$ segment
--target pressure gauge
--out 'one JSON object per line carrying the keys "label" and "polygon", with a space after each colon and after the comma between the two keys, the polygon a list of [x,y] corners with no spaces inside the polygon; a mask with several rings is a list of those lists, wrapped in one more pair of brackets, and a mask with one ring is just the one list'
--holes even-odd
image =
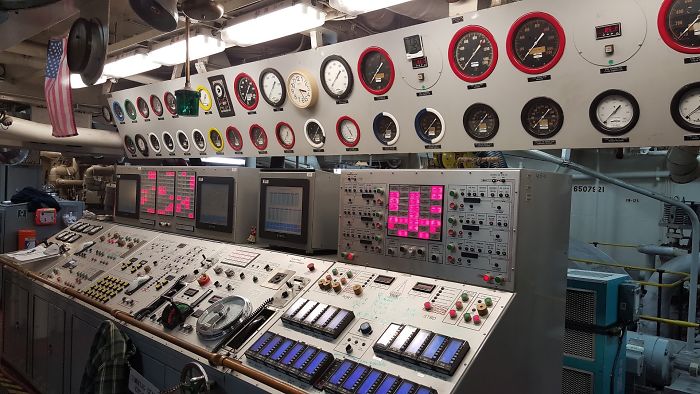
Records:
{"label": "pressure gauge", "polygon": [[138,110],[142,117],[147,118],[150,116],[150,110],[149,106],[146,101],[142,97],[138,97],[137,100],[137,104]]}
{"label": "pressure gauge", "polygon": [[400,132],[397,119],[392,115],[386,112],[382,112],[375,117],[373,123],[373,129],[375,136],[378,140],[378,141],[384,145],[390,146],[394,145],[399,140]]}
{"label": "pressure gauge", "polygon": [[426,143],[431,144],[436,144],[440,142],[444,136],[445,126],[444,119],[441,114],[434,109],[430,108],[425,108],[418,112],[415,119],[415,128],[419,138]]}
{"label": "pressure gauge", "polygon": [[464,27],[455,34],[450,44],[450,64],[453,71],[459,78],[467,82],[472,83],[481,81],[488,77],[495,68],[498,57],[498,52],[496,42],[491,33],[483,27],[474,25]]}
{"label": "pressure gauge", "polygon": [[507,37],[507,53],[514,66],[525,73],[532,74],[538,74],[546,72],[555,66],[563,54],[565,47],[565,37],[563,29],[557,20],[549,14],[541,12],[533,12],[520,17],[511,27]]}
{"label": "pressure gauge", "polygon": [[120,104],[116,102],[114,102],[112,108],[113,106],[113,112],[116,117],[119,121],[120,122],[124,122],[125,118],[124,113]]}
{"label": "pressure gauge", "polygon": [[560,105],[550,98],[544,97],[539,97],[531,100],[525,105],[521,113],[521,121],[523,126],[528,133],[535,138],[544,139],[550,138],[557,134],[562,128],[564,119],[564,115]]}
{"label": "pressure gauge", "polygon": [[214,303],[205,310],[197,320],[196,327],[197,334],[205,340],[211,340],[218,339],[224,336],[232,330],[248,316],[251,312],[252,307],[249,301],[242,297],[233,295],[226,297]]}
{"label": "pressure gauge", "polygon": [[194,129],[192,133],[192,139],[194,143],[195,148],[201,152],[204,152],[206,149],[206,142],[205,138],[203,134],[200,130],[196,129]]}
{"label": "pressure gauge", "polygon": [[216,152],[222,152],[224,148],[224,144],[223,137],[218,129],[212,127],[209,131],[209,142]]}
{"label": "pressure gauge", "polygon": [[260,125],[255,124],[250,127],[249,136],[253,145],[260,151],[264,151],[267,147],[268,141],[267,135],[265,131]]}
{"label": "pressure gauge", "polygon": [[609,90],[602,93],[595,98],[591,104],[589,111],[589,117],[594,127],[603,134],[614,136],[622,135],[633,129],[639,118],[639,106],[636,99],[629,93],[619,90]]}
{"label": "pressure gauge", "polygon": [[497,114],[493,108],[485,104],[480,103],[476,103],[468,107],[463,116],[463,125],[465,130],[470,137],[477,141],[486,141],[491,139],[497,134],[499,127],[499,119]]}
{"label": "pressure gauge", "polygon": [[150,103],[153,110],[153,112],[157,117],[161,117],[162,116],[164,111],[162,102],[161,101],[159,97],[155,95],[151,95],[150,98]]}
{"label": "pressure gauge", "polygon": [[175,149],[175,144],[174,140],[172,136],[169,132],[166,131],[162,133],[162,137],[163,145],[165,148],[169,153],[173,153]]}
{"label": "pressure gauge", "polygon": [[292,128],[289,124],[284,122],[281,122],[277,124],[275,131],[276,137],[279,143],[284,149],[289,150],[293,149],[295,144],[295,136],[294,132]]}
{"label": "pressure gauge", "polygon": [[132,121],[136,120],[137,114],[137,113],[136,109],[134,105],[130,100],[126,100],[125,103],[125,109],[128,116]]}
{"label": "pressure gauge", "polygon": [[124,139],[124,144],[126,149],[130,154],[135,155],[136,153],[136,146],[133,139],[129,136],[125,136]]}
{"label": "pressure gauge", "polygon": [[138,150],[141,154],[142,156],[147,157],[149,156],[149,151],[148,144],[146,140],[141,134],[137,134],[135,137],[135,143]]}
{"label": "pressure gauge", "polygon": [[158,136],[153,133],[150,133],[148,138],[149,144],[152,150],[157,154],[161,152],[161,148],[160,141],[158,137]]}
{"label": "pressure gauge", "polygon": [[700,82],[696,82],[685,86],[678,91],[674,96],[671,103],[671,113],[674,120],[681,128],[691,132],[700,133]]}
{"label": "pressure gauge", "polygon": [[324,129],[317,119],[310,119],[305,122],[304,129],[304,134],[308,142],[313,148],[317,149],[321,148],[325,145],[326,141],[326,135]]}
{"label": "pressure gauge", "polygon": [[355,147],[359,143],[361,134],[359,126],[355,120],[348,116],[343,116],[337,121],[336,128],[337,135],[340,141],[347,147]]}
{"label": "pressure gauge", "polygon": [[257,107],[259,98],[258,95],[258,89],[254,81],[248,74],[240,73],[235,79],[234,83],[236,96],[240,104],[247,110],[253,110]]}
{"label": "pressure gauge", "polygon": [[164,98],[167,110],[169,111],[171,115],[176,115],[177,113],[177,106],[176,97],[171,92],[167,92],[164,94]]}
{"label": "pressure gauge", "polygon": [[211,94],[209,90],[201,85],[197,87],[197,90],[200,94],[199,106],[203,111],[207,112],[211,110],[213,102]]}
{"label": "pressure gauge", "polygon": [[190,145],[188,136],[187,135],[183,130],[178,130],[176,134],[177,141],[180,148],[182,150],[185,152],[189,152]]}
{"label": "pressure gauge", "polygon": [[226,138],[229,145],[234,151],[241,151],[243,147],[243,140],[239,131],[239,130],[232,126],[229,126],[226,131]]}
{"label": "pressure gauge", "polygon": [[668,46],[680,52],[685,53],[696,54],[700,53],[700,0],[665,0],[661,6],[658,19],[658,27],[661,37]]}
{"label": "pressure gauge", "polygon": [[353,74],[350,66],[344,58],[336,55],[332,55],[323,60],[321,67],[321,79],[322,85],[327,94],[333,98],[339,100],[347,98],[352,91],[353,85]]}
{"label": "pressure gauge", "polygon": [[260,73],[260,78],[259,80],[262,91],[262,96],[267,103],[274,107],[282,106],[286,98],[286,87],[283,81],[282,75],[276,70],[271,68],[267,68]]}
{"label": "pressure gauge", "polygon": [[363,51],[359,58],[358,65],[358,69],[360,77],[360,81],[367,91],[376,95],[381,95],[387,93],[390,89],[393,83],[395,76],[394,64],[389,55],[384,49],[377,47],[371,47]]}
{"label": "pressure gauge", "polygon": [[318,89],[315,80],[307,73],[303,71],[293,71],[288,78],[288,86],[290,98],[294,105],[299,108],[304,109],[313,107],[318,99]]}

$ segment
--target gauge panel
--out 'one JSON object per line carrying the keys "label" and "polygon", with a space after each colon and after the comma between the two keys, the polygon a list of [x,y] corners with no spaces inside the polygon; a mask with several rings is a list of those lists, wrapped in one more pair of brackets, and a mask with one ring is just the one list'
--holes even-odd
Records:
{"label": "gauge panel", "polygon": [[560,105],[550,98],[544,97],[538,97],[529,101],[523,108],[521,114],[521,121],[523,126],[527,133],[536,138],[541,139],[547,139],[552,137],[560,131],[563,125],[564,119],[563,111]]}
{"label": "gauge panel", "polygon": [[459,30],[453,37],[449,47],[449,57],[450,65],[454,73],[461,79],[467,82],[472,83],[479,82],[485,79],[492,73],[496,66],[498,58],[498,50],[496,42],[491,33],[486,29],[480,26],[470,25]]}
{"label": "gauge panel", "polygon": [[138,110],[142,117],[146,119],[149,118],[150,114],[150,109],[148,103],[142,97],[138,97],[137,100],[137,106]]}
{"label": "gauge panel", "polygon": [[339,139],[344,146],[351,148],[357,146],[360,140],[361,134],[360,128],[357,122],[352,118],[348,116],[343,116],[339,118],[336,124],[336,132]]}
{"label": "gauge panel", "polygon": [[259,82],[263,99],[270,105],[274,107],[279,107],[283,105],[286,99],[287,92],[286,89],[286,85],[282,76],[277,70],[270,68],[265,68],[260,75]]}
{"label": "gauge panel", "polygon": [[680,89],[674,96],[671,103],[671,114],[676,124],[685,130],[696,133],[700,133],[700,82],[696,82],[687,85]]}
{"label": "gauge panel", "polygon": [[621,90],[612,89],[599,94],[592,102],[589,109],[589,117],[594,127],[599,131],[604,134],[612,136],[619,136],[625,134],[634,128],[639,118],[639,105],[636,99],[630,94]]}
{"label": "gauge panel", "polygon": [[222,135],[220,131],[215,128],[211,128],[208,132],[209,142],[213,149],[217,152],[222,152],[224,148],[224,140]]}
{"label": "gauge panel", "polygon": [[149,101],[150,99],[150,104],[154,114],[158,117],[162,117],[164,110],[162,102],[158,96],[156,95],[151,95]]}
{"label": "gauge panel", "polygon": [[259,124],[255,124],[250,127],[249,134],[252,143],[258,151],[263,151],[267,148],[268,144],[268,138],[265,130]]}
{"label": "gauge panel", "polygon": [[400,137],[400,128],[397,119],[391,113],[383,112],[375,116],[373,123],[373,129],[375,136],[380,143],[387,146],[394,146]]}
{"label": "gauge panel", "polygon": [[234,151],[238,152],[242,150],[243,146],[243,140],[241,135],[238,129],[230,125],[226,130],[226,139],[229,145]]}
{"label": "gauge panel", "polygon": [[189,138],[186,133],[182,130],[178,130],[176,134],[177,141],[179,148],[185,152],[189,152],[190,146],[190,142]]}
{"label": "gauge panel", "polygon": [[325,58],[321,66],[320,72],[321,82],[324,89],[329,96],[337,100],[341,100],[347,98],[353,90],[354,78],[352,73],[352,69],[348,63],[343,57],[336,55],[332,55]]}
{"label": "gauge panel", "polygon": [[463,116],[463,126],[467,134],[473,139],[477,141],[487,141],[492,139],[497,134],[499,127],[499,119],[497,114],[491,106],[480,103],[475,103],[468,107]]}
{"label": "gauge panel", "polygon": [[418,112],[415,118],[415,127],[418,137],[424,142],[428,144],[437,144],[442,140],[445,134],[445,121],[441,114],[436,110],[432,108],[425,108]]}
{"label": "gauge panel", "polygon": [[164,95],[164,99],[166,106],[166,108],[171,115],[176,115],[177,113],[177,107],[176,98],[173,93],[172,93],[168,91]]}
{"label": "gauge panel", "polygon": [[377,47],[369,47],[363,51],[359,58],[358,65],[358,73],[363,87],[369,92],[375,95],[382,95],[387,93],[392,87],[395,77],[395,71],[393,62],[390,56],[384,49]]}
{"label": "gauge panel", "polygon": [[275,130],[275,134],[278,142],[284,149],[289,150],[293,149],[295,144],[295,134],[293,129],[288,123],[284,122],[279,122],[276,126]]}
{"label": "gauge panel", "polygon": [[659,11],[657,22],[659,33],[666,44],[673,49],[681,53],[696,54],[700,54],[700,0],[664,0]]}
{"label": "gauge panel", "polygon": [[540,74],[548,71],[556,65],[564,53],[566,40],[564,30],[556,19],[549,14],[542,12],[534,12],[522,16],[511,26],[507,38],[507,54],[514,66],[522,72],[530,74]]}
{"label": "gauge panel", "polygon": [[245,73],[239,73],[235,79],[234,84],[234,89],[239,103],[247,110],[252,111],[257,107],[259,98],[258,88],[252,77]]}
{"label": "gauge panel", "polygon": [[308,143],[315,149],[320,149],[325,145],[326,141],[326,135],[325,131],[323,127],[319,121],[315,119],[310,119],[305,122],[304,129],[304,134]]}

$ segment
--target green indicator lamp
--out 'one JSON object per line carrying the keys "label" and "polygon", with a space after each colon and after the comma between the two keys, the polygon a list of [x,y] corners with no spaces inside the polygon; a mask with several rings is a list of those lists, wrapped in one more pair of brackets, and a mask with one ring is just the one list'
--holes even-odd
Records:
{"label": "green indicator lamp", "polygon": [[186,79],[185,85],[183,89],[177,90],[175,92],[177,114],[180,116],[195,117],[199,115],[199,108],[200,92],[191,88],[190,81],[190,69],[189,46],[190,17],[186,17],[186,57],[185,61]]}

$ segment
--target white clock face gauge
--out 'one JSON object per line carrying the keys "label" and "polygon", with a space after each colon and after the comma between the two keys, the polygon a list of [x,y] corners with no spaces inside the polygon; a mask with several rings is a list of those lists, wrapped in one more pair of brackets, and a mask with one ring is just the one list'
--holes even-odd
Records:
{"label": "white clock face gauge", "polygon": [[283,123],[278,125],[277,130],[277,134],[279,141],[284,148],[290,149],[294,146],[295,140],[294,132],[290,126]]}
{"label": "white clock face gauge", "polygon": [[635,114],[634,106],[629,99],[620,95],[611,95],[602,99],[596,110],[596,115],[599,123],[610,129],[619,129],[627,126],[633,121]]}
{"label": "white clock face gauge", "polygon": [[289,92],[292,102],[297,106],[301,108],[306,108],[311,106],[315,100],[312,82],[305,76],[300,73],[292,73],[289,78]]}
{"label": "white clock face gauge", "polygon": [[212,102],[211,97],[209,93],[206,89],[202,89],[201,91],[200,89],[200,99],[202,106],[206,108],[210,108],[212,104]]}
{"label": "white clock face gauge", "polygon": [[263,94],[268,101],[272,104],[276,106],[282,104],[284,93],[284,84],[276,73],[272,72],[266,72],[262,78],[262,88]]}
{"label": "white clock face gauge", "polygon": [[331,60],[326,65],[324,71],[324,81],[329,90],[336,95],[340,96],[346,93],[349,87],[349,71],[339,60]]}
{"label": "white clock face gauge", "polygon": [[348,145],[354,145],[358,142],[360,135],[359,129],[355,123],[348,119],[344,119],[346,120],[342,120],[339,126],[339,132],[342,142]]}
{"label": "white clock face gauge", "polygon": [[700,88],[694,88],[685,93],[681,98],[678,109],[684,121],[696,127],[700,127]]}

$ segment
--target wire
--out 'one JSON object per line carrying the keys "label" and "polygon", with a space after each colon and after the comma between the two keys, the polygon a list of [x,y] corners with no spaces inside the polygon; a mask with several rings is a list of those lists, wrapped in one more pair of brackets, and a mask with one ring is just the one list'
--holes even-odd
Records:
{"label": "wire", "polygon": [[624,325],[620,334],[618,338],[618,344],[616,354],[613,363],[610,375],[610,393],[615,394],[615,371],[617,367],[618,359],[621,353],[622,343],[626,333],[627,328]]}

